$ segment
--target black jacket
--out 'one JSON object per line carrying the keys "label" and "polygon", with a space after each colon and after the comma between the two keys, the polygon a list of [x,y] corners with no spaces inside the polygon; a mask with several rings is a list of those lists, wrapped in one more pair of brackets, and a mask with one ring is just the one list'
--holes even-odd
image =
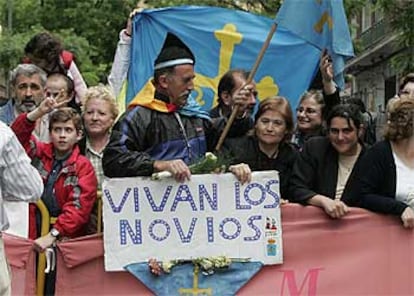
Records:
{"label": "black jacket", "polygon": [[[292,176],[290,180],[290,190],[292,194],[292,201],[304,203],[310,198],[318,194],[324,195],[333,199],[335,198],[338,174],[338,153],[331,144],[327,137],[314,137],[306,142],[304,148],[294,166]],[[355,180],[355,173],[358,169],[361,158],[365,151],[364,146],[361,152],[345,186],[341,200],[351,206],[358,204],[358,189]]]}
{"label": "black jacket", "polygon": [[381,141],[372,146],[361,159],[360,170],[357,175],[358,188],[360,186],[360,193],[361,197],[360,206],[367,209],[377,212],[401,216],[401,215],[408,205],[395,199],[396,191],[396,167],[392,152],[390,141]]}
{"label": "black jacket", "polygon": [[278,154],[276,158],[270,158],[260,150],[256,136],[245,136],[239,138],[229,139],[225,141],[222,151],[227,156],[232,158],[231,164],[245,163],[248,164],[252,171],[275,170],[279,171],[280,191],[281,197],[284,199],[289,199],[290,197],[288,182],[290,178],[294,163],[299,155],[298,151],[291,145],[284,142],[280,144]]}

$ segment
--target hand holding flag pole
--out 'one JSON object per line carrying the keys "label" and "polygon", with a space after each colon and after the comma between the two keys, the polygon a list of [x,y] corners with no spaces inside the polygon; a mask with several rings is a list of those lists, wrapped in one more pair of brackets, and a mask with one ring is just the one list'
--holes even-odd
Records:
{"label": "hand holding flag pole", "polygon": [[[243,87],[251,83],[255,75],[264,55],[276,30],[278,25],[274,22],[263,45],[258,55],[251,71]],[[231,126],[233,123],[238,113],[240,107],[239,105],[235,105],[223,131],[221,135],[215,148],[215,152],[220,150],[229,131]]]}

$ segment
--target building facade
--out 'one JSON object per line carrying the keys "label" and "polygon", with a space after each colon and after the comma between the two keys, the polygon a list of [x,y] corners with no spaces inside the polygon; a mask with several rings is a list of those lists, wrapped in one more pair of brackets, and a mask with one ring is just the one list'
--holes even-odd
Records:
{"label": "building facade", "polygon": [[363,100],[368,110],[374,114],[381,113],[385,108],[387,101],[397,93],[398,86],[398,82],[401,77],[393,69],[391,65],[391,58],[404,49],[398,47],[396,41],[398,33],[393,31],[389,23],[380,9],[375,7],[372,3],[368,3],[362,10],[359,16],[353,19],[352,23],[353,31],[353,37],[356,42],[357,52],[356,57],[348,61],[346,66],[345,71],[351,77],[350,82],[350,92],[353,97],[357,97]]}

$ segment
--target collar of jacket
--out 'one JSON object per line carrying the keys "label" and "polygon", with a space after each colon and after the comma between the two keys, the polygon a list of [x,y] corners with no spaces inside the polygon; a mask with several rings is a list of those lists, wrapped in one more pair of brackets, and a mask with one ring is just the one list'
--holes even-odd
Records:
{"label": "collar of jacket", "polygon": [[[67,160],[64,163],[64,167],[69,166],[75,165],[78,158],[80,154],[80,150],[79,149],[78,144],[75,144],[71,153]],[[54,148],[52,143],[48,143],[44,150],[44,152],[45,156],[51,161],[53,162],[54,158]]]}

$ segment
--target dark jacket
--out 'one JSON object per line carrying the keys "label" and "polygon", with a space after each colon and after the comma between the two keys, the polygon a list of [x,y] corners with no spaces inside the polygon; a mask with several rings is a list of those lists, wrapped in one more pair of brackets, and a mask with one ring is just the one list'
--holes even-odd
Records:
{"label": "dark jacket", "polygon": [[361,158],[360,170],[357,176],[358,187],[360,187],[360,193],[361,197],[360,206],[367,209],[377,212],[401,216],[401,215],[408,205],[395,199],[396,191],[396,167],[392,152],[390,141],[380,141],[370,148],[365,155]]}
{"label": "dark jacket", "polygon": [[[104,151],[103,164],[104,176],[116,177],[148,176],[154,172],[153,164],[155,160],[166,160],[181,159],[188,164],[196,162],[204,156],[206,151],[212,151],[224,126],[223,119],[211,120],[195,116],[180,115],[176,112],[164,113],[140,106],[136,106],[124,113],[113,128],[110,140]],[[232,126],[228,136],[248,131],[248,126],[246,120],[236,120]],[[168,98],[156,92],[157,99],[167,102]],[[178,115],[181,122],[177,119]]]}
{"label": "dark jacket", "polygon": [[[314,137],[306,142],[304,148],[294,166],[292,176],[290,180],[290,187],[293,201],[304,203],[310,198],[318,194],[324,195],[333,199],[335,198],[337,184],[338,170],[338,153],[331,144],[327,137]],[[358,198],[358,191],[355,183],[355,173],[358,169],[359,164],[361,157],[365,151],[364,146],[362,150],[345,186],[341,200],[351,206],[357,204]]]}
{"label": "dark jacket", "polygon": [[248,164],[252,171],[275,170],[279,171],[280,187],[280,193],[282,198],[286,199],[290,198],[288,182],[290,178],[294,162],[298,158],[299,154],[297,150],[291,145],[284,142],[280,144],[279,151],[276,158],[270,158],[259,149],[258,140],[255,136],[245,136],[240,138],[229,139],[225,141],[222,151],[223,154],[232,158],[231,164],[245,163]]}

